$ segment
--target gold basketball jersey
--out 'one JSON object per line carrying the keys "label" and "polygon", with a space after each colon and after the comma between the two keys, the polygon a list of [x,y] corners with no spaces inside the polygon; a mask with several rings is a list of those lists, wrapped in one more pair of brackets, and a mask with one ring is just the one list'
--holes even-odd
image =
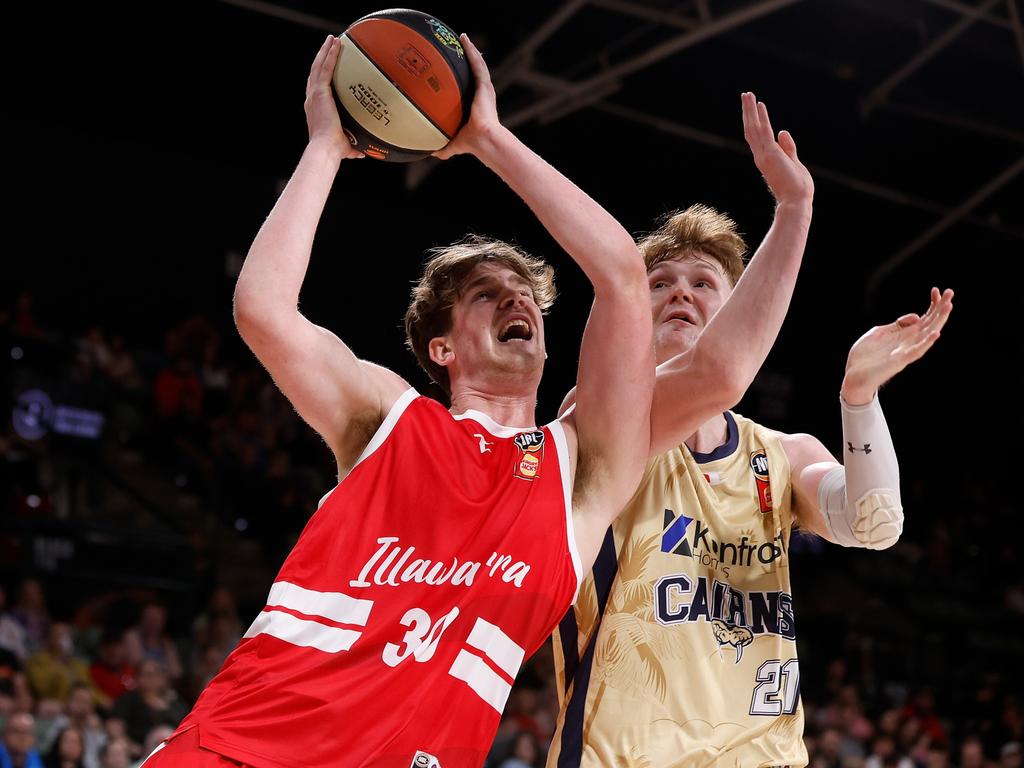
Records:
{"label": "gold basketball jersey", "polygon": [[776,433],[740,416],[726,412],[729,440],[711,454],[693,454],[683,445],[652,460],[637,493],[609,531],[593,569],[582,586],[579,599],[553,636],[561,710],[547,763],[548,768],[740,768],[806,764],[788,553],[792,521],[790,469]]}

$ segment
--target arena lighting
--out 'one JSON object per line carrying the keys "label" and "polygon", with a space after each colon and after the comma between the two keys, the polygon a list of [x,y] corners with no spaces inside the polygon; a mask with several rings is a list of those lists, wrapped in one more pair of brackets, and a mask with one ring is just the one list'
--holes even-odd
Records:
{"label": "arena lighting", "polygon": [[39,440],[51,430],[57,434],[94,440],[100,437],[105,421],[105,416],[98,411],[62,404],[55,404],[47,393],[40,389],[30,389],[22,393],[18,398],[12,412],[12,423],[17,434],[27,440]]}

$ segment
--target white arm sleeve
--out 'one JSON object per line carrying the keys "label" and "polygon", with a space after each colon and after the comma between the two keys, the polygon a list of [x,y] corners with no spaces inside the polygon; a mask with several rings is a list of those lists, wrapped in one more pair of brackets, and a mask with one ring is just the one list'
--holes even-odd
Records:
{"label": "white arm sleeve", "polygon": [[844,546],[884,549],[896,543],[902,531],[904,518],[900,499],[898,462],[889,432],[876,395],[870,403],[860,406],[850,406],[841,400],[844,444],[845,466],[834,468],[823,477],[818,488],[818,504],[834,541]]}

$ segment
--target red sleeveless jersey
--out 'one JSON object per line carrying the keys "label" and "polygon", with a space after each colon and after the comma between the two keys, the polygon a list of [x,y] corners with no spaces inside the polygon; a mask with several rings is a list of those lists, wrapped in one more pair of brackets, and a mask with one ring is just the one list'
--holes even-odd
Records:
{"label": "red sleeveless jersey", "polygon": [[264,608],[177,731],[197,726],[202,746],[258,768],[299,767],[476,768],[484,762],[518,667],[548,636],[576,597],[581,572],[572,529],[568,456],[564,432],[557,421],[542,429],[502,427],[474,410],[454,417],[437,402],[408,391],[399,399],[347,477],[323,501],[280,570]]}

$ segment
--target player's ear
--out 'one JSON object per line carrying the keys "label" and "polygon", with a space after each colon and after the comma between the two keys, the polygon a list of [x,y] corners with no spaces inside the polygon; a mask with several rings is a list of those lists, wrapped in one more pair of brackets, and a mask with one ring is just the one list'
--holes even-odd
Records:
{"label": "player's ear", "polygon": [[434,337],[428,344],[428,352],[431,360],[439,366],[445,367],[451,364],[455,357],[455,352],[450,348],[448,337]]}

